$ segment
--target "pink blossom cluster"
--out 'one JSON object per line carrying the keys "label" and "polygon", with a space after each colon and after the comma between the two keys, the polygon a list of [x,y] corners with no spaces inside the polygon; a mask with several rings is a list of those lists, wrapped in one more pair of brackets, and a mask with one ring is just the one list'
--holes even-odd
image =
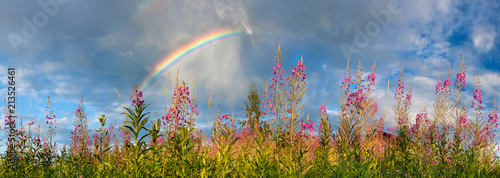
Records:
{"label": "pink blossom cluster", "polygon": [[[443,130],[441,131],[440,132],[437,125],[434,126],[430,128],[430,129],[434,131],[434,138],[437,140],[441,140],[446,139],[446,135],[452,130],[452,126],[451,125],[443,126]],[[430,137],[428,136],[426,136],[426,139],[430,140]]]}
{"label": "pink blossom cluster", "polygon": [[158,137],[156,140],[157,145],[158,144],[162,144],[165,140],[165,138],[163,137]]}
{"label": "pink blossom cluster", "polygon": [[304,121],[301,121],[301,130],[304,134],[304,132],[307,128],[310,132],[314,132],[315,131],[314,127],[314,123],[313,122],[309,123],[304,123]]}
{"label": "pink blossom cluster", "polygon": [[132,105],[133,106],[135,106],[136,103],[139,107],[140,106],[144,104],[144,100],[142,100],[143,95],[142,92],[141,90],[140,92],[140,87],[134,87],[131,92],[133,94],[129,97],[133,98]]}
{"label": "pink blossom cluster", "polygon": [[276,64],[276,66],[273,66],[273,71],[272,69],[273,76],[271,82],[270,88],[274,88],[276,84],[280,86],[285,86],[284,82],[284,78],[283,80],[282,75],[284,72],[283,68],[281,68],[281,64]]}
{"label": "pink blossom cluster", "polygon": [[358,108],[363,109],[361,103],[366,99],[366,95],[363,93],[363,89],[359,88],[358,91],[353,92],[348,96],[346,106],[348,107],[352,105],[356,106]]}
{"label": "pink blossom cluster", "polygon": [[496,112],[491,112],[488,116],[489,120],[488,118],[488,124],[493,125],[496,127],[497,125],[498,127],[498,116]]}
{"label": "pink blossom cluster", "polygon": [[404,118],[398,118],[397,121],[398,121],[397,126],[398,124],[398,128],[402,128],[400,127],[406,123],[406,122]]}
{"label": "pink blossom cluster", "polygon": [[493,138],[495,137],[494,132],[498,126],[498,116],[496,112],[496,109],[495,109],[488,115],[488,119],[489,118],[485,127],[483,131],[483,143],[484,141],[487,145],[488,144],[488,140]]}
{"label": "pink blossom cluster", "polygon": [[291,76],[287,78],[290,82],[292,80],[290,79],[297,80],[297,79],[300,80],[302,82],[304,82],[306,75],[304,71],[305,69],[305,64],[304,66],[303,61],[298,61],[292,70]]}
{"label": "pink blossom cluster", "polygon": [[215,118],[214,127],[216,127],[218,125],[222,125],[226,126],[228,124],[223,121],[225,120],[229,120],[229,114],[225,114],[221,116],[220,115],[216,115]]}
{"label": "pink blossom cluster", "polygon": [[[215,119],[215,120],[213,124],[214,132],[215,135],[217,135],[221,133],[222,126],[223,127],[227,127],[227,123],[223,121],[225,120],[229,120],[229,114],[226,114],[222,115],[218,114],[214,117]],[[222,137],[218,139],[221,139],[224,144],[227,141]],[[194,138],[194,135],[191,136]],[[233,127],[233,125],[230,126]],[[215,144],[214,146],[216,146]]]}
{"label": "pink blossom cluster", "polygon": [[82,150],[86,153],[89,153],[89,151],[87,147],[88,146],[90,145],[91,141],[88,137],[88,134],[85,134],[82,129],[82,126],[80,125],[75,125],[75,127],[74,131],[71,132],[72,136],[71,138],[73,150],[75,154],[79,152],[78,151]]}
{"label": "pink blossom cluster", "polygon": [[[282,67],[279,63],[280,59],[276,59],[277,61],[273,67],[272,73],[274,74],[271,81],[272,81],[270,86],[268,87],[271,89],[275,89],[280,90],[280,86],[281,87],[285,86],[284,81],[282,75],[284,71]],[[299,80],[304,83],[306,82],[304,82],[306,75],[304,71],[305,70],[305,66],[302,61],[298,61],[292,70],[292,72],[291,76],[287,77],[288,82],[291,84]],[[277,91],[273,91],[272,94],[268,95],[266,93],[265,97],[266,97],[264,101],[262,101],[262,108],[268,108],[263,111],[261,115],[266,115],[268,114],[268,110],[269,108],[269,113],[274,115],[276,110],[277,105],[276,107],[273,103],[271,103],[274,96],[278,95]],[[289,113],[291,113],[291,110],[288,110]]]}
{"label": "pink blossom cluster", "polygon": [[322,104],[321,106],[320,104],[319,113],[320,115],[324,113],[326,113],[326,104]]}
{"label": "pink blossom cluster", "polygon": [[459,73],[457,73],[456,81],[455,82],[455,86],[460,90],[465,91],[465,73],[462,68]]}
{"label": "pink blossom cluster", "polygon": [[398,79],[398,84],[395,90],[396,91],[395,94],[395,99],[402,98],[404,95],[404,90],[405,86],[403,81],[401,80],[403,79]]}
{"label": "pink blossom cluster", "polygon": [[72,149],[74,154],[76,154],[81,151],[87,156],[90,154],[90,150],[87,147],[91,145],[91,141],[88,134],[87,127],[86,123],[84,122],[85,116],[85,112],[83,106],[83,101],[81,101],[81,102],[77,109],[75,113],[74,127],[74,131],[71,132],[72,135],[71,140]]}
{"label": "pink blossom cluster", "polygon": [[476,88],[474,91],[473,96],[472,106],[471,107],[477,106],[479,110],[480,109],[484,109],[485,108],[481,105],[482,103],[482,94],[480,89]]}
{"label": "pink blossom cluster", "polygon": [[409,106],[410,104],[411,106],[412,94],[407,94],[405,98],[405,104]]}
{"label": "pink blossom cluster", "polygon": [[80,106],[76,109],[75,114],[77,115],[82,112],[83,112],[83,110],[81,106]]}
{"label": "pink blossom cluster", "polygon": [[445,79],[445,81],[444,82],[438,81],[436,85],[436,93],[437,93],[441,91],[448,91],[452,90],[446,87],[452,86],[451,85],[451,79]]}
{"label": "pink blossom cluster", "polygon": [[[52,117],[49,117],[49,115],[46,115],[46,124],[54,125],[52,124],[56,123],[56,118],[55,114],[52,114]],[[53,127],[56,128],[57,128],[57,126]]]}
{"label": "pink blossom cluster", "polygon": [[[246,142],[253,139],[251,138],[255,138],[256,134],[257,133],[252,132],[252,128],[251,125],[247,124],[240,132],[236,133],[236,136],[240,138],[238,141],[241,143],[239,144],[243,144],[248,143]],[[259,127],[258,123],[256,123],[255,128],[257,128]]]}
{"label": "pink blossom cluster", "polygon": [[463,115],[462,116],[461,115],[457,121],[456,120],[457,124],[455,125],[457,125],[457,129],[461,128],[465,128],[467,125],[467,116]]}
{"label": "pink blossom cluster", "polygon": [[348,73],[346,77],[344,77],[343,83],[342,81],[341,91],[348,91],[351,84],[353,83],[351,79],[352,78]]}
{"label": "pink blossom cluster", "polygon": [[163,124],[164,125],[172,124],[175,128],[181,128],[185,124],[192,124],[194,125],[192,121],[187,119],[194,115],[198,115],[198,111],[197,106],[198,106],[194,100],[190,98],[190,94],[189,87],[183,85],[181,86],[176,86],[173,94],[172,101],[173,105],[168,110],[165,116],[162,116]]}
{"label": "pink blossom cluster", "polygon": [[[265,108],[267,106],[274,115],[274,106],[271,102],[271,100],[267,98],[268,99],[263,100],[262,103],[262,108]],[[267,114],[267,110],[265,110],[262,114],[262,115],[266,115]],[[269,104],[266,104],[267,103]]]}
{"label": "pink blossom cluster", "polygon": [[120,137],[122,141],[122,143],[124,146],[129,144],[131,139],[131,135],[127,132],[122,130],[120,134]]}
{"label": "pink blossom cluster", "polygon": [[422,124],[422,120],[425,120],[427,117],[427,113],[421,113],[417,114],[415,123],[410,130],[410,134],[413,133],[417,133],[420,128],[421,124]]}
{"label": "pink blossom cluster", "polygon": [[472,141],[472,146],[477,149],[483,146],[487,146],[488,144],[488,136],[492,135],[491,134],[491,132],[489,128],[490,127],[486,127],[482,130],[475,130],[474,133],[475,136],[473,142]]}
{"label": "pink blossom cluster", "polygon": [[372,72],[371,71],[368,75],[368,84],[369,86],[374,85],[375,85],[375,81],[376,77],[374,73]]}
{"label": "pink blossom cluster", "polygon": [[436,84],[436,90],[435,88],[436,92],[436,93],[440,91],[444,88],[443,83],[440,81],[439,80]]}

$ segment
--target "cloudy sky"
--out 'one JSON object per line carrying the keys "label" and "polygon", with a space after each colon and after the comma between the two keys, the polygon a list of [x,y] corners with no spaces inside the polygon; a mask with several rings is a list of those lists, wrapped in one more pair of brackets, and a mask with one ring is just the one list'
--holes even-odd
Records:
{"label": "cloudy sky", "polygon": [[[499,1],[482,1],[478,2],[460,1],[407,0],[393,1],[388,0],[316,1],[312,2],[295,0],[288,1],[198,0],[181,1],[165,0],[126,0],[118,1],[105,0],[93,1],[74,0],[0,1],[0,64],[1,98],[7,97],[7,68],[15,68],[16,96],[16,114],[24,123],[33,122],[44,130],[47,101],[49,95],[57,121],[57,133],[56,140],[58,144],[69,144],[75,111],[82,96],[90,128],[99,127],[97,115],[106,114],[110,123],[116,120],[118,127],[124,119],[122,106],[131,106],[130,91],[133,86],[142,82],[166,56],[204,35],[221,29],[230,29],[243,32],[232,38],[202,49],[180,60],[157,76],[144,91],[144,100],[152,105],[148,108],[153,119],[163,114],[165,105],[172,93],[168,81],[168,72],[174,76],[178,69],[181,77],[189,82],[192,74],[199,109],[198,126],[207,129],[207,103],[212,91],[211,119],[219,106],[222,113],[234,114],[237,119],[244,119],[244,105],[250,84],[255,82],[261,95],[267,81],[272,78],[273,57],[280,41],[287,76],[295,63],[303,56],[309,89],[306,96],[307,100],[303,111],[316,120],[320,103],[325,103],[332,119],[336,121],[341,80],[348,58],[352,59],[351,67],[355,68],[360,57],[364,72],[368,72],[375,61],[377,70],[376,91],[380,106],[385,106],[387,80],[390,80],[387,127],[395,125],[391,107],[394,102],[393,95],[401,65],[404,65],[405,82],[411,82],[413,89],[412,118],[416,115],[419,109],[425,107],[431,113],[435,87],[441,67],[446,74],[451,63],[452,76],[456,74],[463,55],[465,56],[467,104],[470,109],[473,88],[478,74],[481,79],[486,113],[491,109],[493,95],[500,96],[500,58],[495,54],[499,54],[500,10]],[[164,84],[167,89],[167,97],[163,91]],[[115,88],[123,98],[118,97]],[[6,148],[3,141],[0,148]],[[382,114],[384,107],[379,107]]]}

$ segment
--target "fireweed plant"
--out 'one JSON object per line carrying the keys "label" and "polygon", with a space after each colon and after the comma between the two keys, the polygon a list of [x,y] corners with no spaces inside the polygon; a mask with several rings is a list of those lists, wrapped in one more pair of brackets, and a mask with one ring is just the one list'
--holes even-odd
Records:
{"label": "fireweed plant", "polygon": [[[319,105],[318,112],[307,116],[302,110],[307,97],[306,60],[301,57],[289,70],[285,68],[279,44],[271,72],[272,78],[267,82],[262,99],[262,123],[240,121],[241,127],[235,126],[234,114],[220,113],[217,107],[216,116],[210,116],[211,96],[208,102],[208,116],[198,120],[198,107],[193,88],[193,79],[189,84],[177,76],[173,81],[169,76],[171,99],[157,117],[149,114],[147,102],[143,98],[143,92],[139,86],[132,87],[130,102],[121,115],[125,121],[117,127],[103,114],[96,118],[86,118],[83,97],[75,111],[70,144],[56,150],[56,116],[51,101],[47,98],[47,112],[41,123],[23,123],[22,119],[16,119],[17,128],[13,143],[18,162],[12,168],[7,165],[10,158],[3,154],[0,159],[0,177],[500,177],[500,169],[496,133],[498,125],[498,111],[494,96],[492,106],[485,106],[481,82],[478,76],[473,91],[465,91],[465,66],[463,60],[456,75],[452,74],[451,66],[444,77],[440,74],[435,86],[435,98],[430,108],[419,108],[418,113],[412,113],[412,96],[411,85],[405,82],[403,67],[395,87],[393,111],[395,127],[384,128],[386,115],[379,115],[375,93],[376,72],[375,63],[369,72],[364,72],[359,58],[357,69],[351,71],[348,60],[341,86],[339,91],[338,119],[331,120],[329,108],[335,106]],[[209,132],[203,133],[195,123],[208,123]],[[89,128],[87,119],[99,121],[100,127]],[[472,96],[471,104],[466,99],[467,93]],[[11,118],[5,114],[6,124]]]}

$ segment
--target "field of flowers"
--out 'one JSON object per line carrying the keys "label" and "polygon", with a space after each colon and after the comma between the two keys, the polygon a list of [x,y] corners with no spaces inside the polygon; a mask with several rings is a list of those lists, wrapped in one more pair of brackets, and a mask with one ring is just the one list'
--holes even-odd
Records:
{"label": "field of flowers", "polygon": [[[411,85],[405,85],[402,68],[394,97],[396,101],[393,108],[395,118],[388,118],[380,112],[374,92],[376,75],[375,63],[367,75],[363,74],[360,61],[356,70],[351,70],[348,62],[340,91],[332,90],[340,95],[339,118],[328,118],[325,105],[318,106],[318,115],[304,116],[302,110],[308,88],[306,83],[305,66],[302,59],[296,63],[289,76],[284,76],[286,72],[283,68],[279,46],[274,59],[273,76],[263,91],[262,100],[258,97],[251,102],[258,103],[258,110],[247,110],[247,118],[256,118],[258,122],[249,122],[238,128],[233,115],[216,112],[211,135],[201,132],[194,124],[198,117],[198,105],[189,84],[177,77],[174,82],[174,92],[171,103],[160,118],[151,118],[147,102],[143,100],[141,88],[137,85],[131,90],[132,106],[124,107],[122,114],[127,120],[117,129],[114,124],[109,124],[105,115],[93,119],[99,119],[101,128],[88,128],[83,99],[75,112],[71,144],[60,150],[56,149],[55,137],[56,117],[53,113],[49,98],[47,102],[48,111],[44,127],[48,127],[47,133],[40,133],[40,127],[34,128],[33,123],[24,126],[18,122],[14,140],[2,144],[13,145],[0,160],[0,177],[500,177],[500,168],[496,145],[497,111],[494,100],[489,113],[482,113],[484,109],[479,77],[475,86],[472,105],[465,103],[465,68],[463,62],[454,79],[450,69],[445,77],[440,77],[435,86],[435,97],[430,114],[423,110],[415,116],[410,114],[412,95]],[[391,129],[384,128],[384,122],[388,119],[395,119],[397,126]],[[469,118],[467,112],[472,112],[475,117]],[[6,124],[12,119],[6,115]],[[313,125],[312,119],[320,125]]]}

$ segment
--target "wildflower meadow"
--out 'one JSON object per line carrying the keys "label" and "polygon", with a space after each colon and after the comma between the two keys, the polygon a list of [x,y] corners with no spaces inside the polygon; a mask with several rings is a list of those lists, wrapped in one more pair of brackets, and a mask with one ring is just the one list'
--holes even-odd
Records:
{"label": "wildflower meadow", "polygon": [[[190,83],[177,76],[169,82],[173,89],[173,94],[162,112],[149,110],[148,101],[143,99],[143,90],[138,84],[131,89],[129,104],[122,109],[121,116],[127,119],[122,123],[111,123],[104,112],[97,118],[86,117],[84,97],[80,101],[79,106],[74,111],[71,143],[58,150],[55,140],[58,117],[54,114],[50,97],[47,96],[46,117],[43,123],[24,123],[18,118],[13,125],[12,116],[5,111],[5,132],[9,132],[9,128],[16,127],[12,138],[2,140],[1,145],[9,145],[6,153],[0,158],[0,177],[500,177],[500,163],[496,138],[498,123],[498,112],[494,97],[484,99],[493,101],[491,107],[484,104],[479,76],[473,91],[465,90],[465,77],[472,77],[465,75],[466,67],[463,58],[459,69],[449,69],[447,73],[441,73],[435,87],[434,101],[415,114],[410,112],[412,105],[412,86],[405,81],[404,66],[401,66],[400,76],[393,96],[388,97],[396,102],[392,107],[393,117],[388,117],[378,105],[375,93],[376,64],[368,71],[361,69],[361,59],[357,60],[357,67],[352,67],[353,61],[347,59],[344,77],[340,88],[332,88],[330,92],[340,96],[338,117],[330,118],[325,104],[317,106],[317,113],[309,114],[302,111],[309,89],[305,65],[302,58],[290,69],[286,69],[279,46],[273,60],[272,76],[264,88],[251,87],[246,105],[247,121],[235,120],[234,114],[217,112],[199,116],[199,102],[194,95],[192,78]],[[202,132],[195,122],[209,119],[211,132]],[[90,120],[99,121],[100,127],[91,129],[88,124]],[[392,120],[398,125],[391,128],[384,128],[386,122]],[[466,103],[465,93],[473,93],[472,103]],[[210,96],[207,110],[215,109]],[[160,117],[150,114],[155,112],[160,113]],[[43,127],[45,132],[39,131]]]}

